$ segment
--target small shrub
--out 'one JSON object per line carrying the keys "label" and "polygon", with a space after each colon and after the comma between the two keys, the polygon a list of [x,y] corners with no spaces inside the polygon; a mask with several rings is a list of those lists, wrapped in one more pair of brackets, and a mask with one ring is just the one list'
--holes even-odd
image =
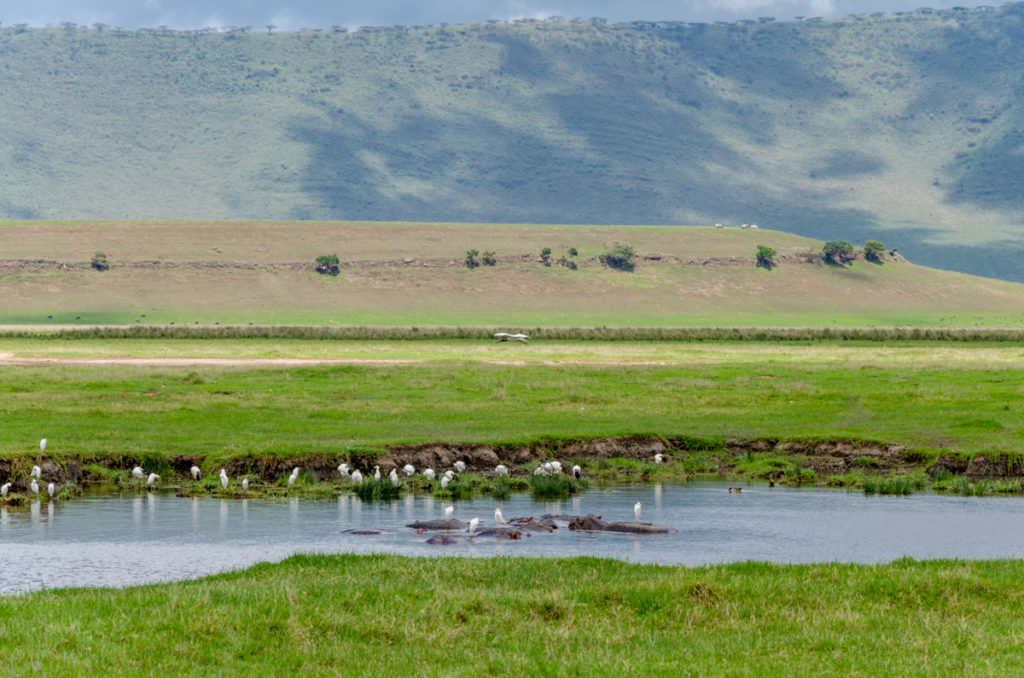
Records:
{"label": "small shrub", "polygon": [[776,250],[770,247],[758,244],[756,257],[757,261],[757,266],[765,269],[770,270],[775,266],[774,258],[777,254]]}
{"label": "small shrub", "polygon": [[466,256],[464,262],[465,266],[470,269],[475,269],[480,265],[477,258],[479,255],[479,251],[475,249],[471,249],[466,252]]}
{"label": "small shrub", "polygon": [[580,488],[575,478],[552,476],[536,475],[531,477],[531,491],[534,497],[563,497],[578,493]]}
{"label": "small shrub", "polygon": [[578,252],[577,248],[571,246],[568,250],[568,254],[570,257],[574,257],[578,256]]}
{"label": "small shrub", "polygon": [[388,500],[398,498],[402,493],[402,488],[401,484],[396,486],[391,483],[390,479],[382,478],[381,480],[377,480],[370,478],[355,486],[354,491],[359,498],[364,501]]}
{"label": "small shrub", "polygon": [[823,252],[825,259],[836,265],[841,265],[852,259],[854,252],[854,248],[851,243],[844,241],[831,241],[824,243]]}
{"label": "small shrub", "polygon": [[627,245],[615,245],[613,248],[599,257],[601,263],[613,269],[629,272],[633,271],[635,267],[634,261],[635,255],[633,248]]}
{"label": "small shrub", "polygon": [[322,275],[327,275],[336,276],[340,273],[339,258],[335,253],[330,255],[321,255],[316,258],[316,272]]}
{"label": "small shrub", "polygon": [[541,251],[541,260],[545,266],[551,266],[551,255],[552,251],[550,247],[544,247]]}
{"label": "small shrub", "polygon": [[495,266],[496,264],[495,251],[484,251],[481,256],[481,260],[483,265],[488,266]]}
{"label": "small shrub", "polygon": [[93,256],[90,263],[91,267],[97,271],[103,272],[109,270],[109,264],[105,253],[98,251],[93,254]]}
{"label": "small shrub", "polygon": [[882,263],[882,258],[885,252],[885,247],[881,242],[874,240],[869,240],[865,242],[864,250],[865,258],[876,263]]}

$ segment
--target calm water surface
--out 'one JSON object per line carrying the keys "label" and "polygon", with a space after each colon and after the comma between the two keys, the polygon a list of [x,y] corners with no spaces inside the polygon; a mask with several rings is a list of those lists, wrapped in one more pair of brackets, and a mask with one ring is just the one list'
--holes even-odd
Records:
{"label": "calm water surface", "polygon": [[[37,503],[25,508],[0,508],[0,592],[70,586],[121,586],[188,578],[281,559],[298,552],[482,556],[505,555],[538,556],[592,555],[646,563],[694,565],[751,560],[791,563],[834,561],[876,563],[904,557],[981,559],[1024,556],[1024,499],[959,497],[923,493],[906,497],[884,497],[833,489],[745,487],[741,494],[729,494],[724,483],[694,483],[683,486],[647,486],[589,490],[577,497],[556,501],[534,501],[528,494],[517,494],[500,503],[489,496],[454,502],[456,519],[481,518],[481,525],[493,525],[493,509],[500,505],[506,518],[550,513],[597,514],[608,520],[631,520],[634,502],[642,501],[642,519],[677,527],[679,534],[656,536],[571,532],[564,528],[512,542],[483,538],[450,546],[430,546],[405,523],[441,517],[447,501],[412,495],[390,503],[364,503],[351,495],[329,500],[287,500],[279,501],[192,499],[157,493],[140,496],[91,496],[65,504]],[[384,535],[344,534],[344,530],[384,529]]]}

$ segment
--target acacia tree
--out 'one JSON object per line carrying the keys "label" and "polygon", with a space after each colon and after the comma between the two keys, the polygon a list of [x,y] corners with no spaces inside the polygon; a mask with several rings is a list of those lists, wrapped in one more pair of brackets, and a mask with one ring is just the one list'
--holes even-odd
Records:
{"label": "acacia tree", "polygon": [[321,255],[316,258],[317,265],[315,270],[322,275],[326,275],[337,276],[340,271],[338,255],[333,254],[331,255]]}
{"label": "acacia tree", "polygon": [[762,245],[758,245],[756,254],[757,266],[770,270],[775,266],[774,258],[777,254],[776,250],[770,247]]}
{"label": "acacia tree", "polygon": [[876,240],[867,240],[864,247],[865,258],[876,263],[882,263],[882,258],[886,249],[883,244]]}
{"label": "acacia tree", "polygon": [[854,252],[854,248],[851,243],[844,241],[830,241],[825,243],[823,249],[823,253],[826,259],[834,264],[841,265],[847,260],[851,258]]}

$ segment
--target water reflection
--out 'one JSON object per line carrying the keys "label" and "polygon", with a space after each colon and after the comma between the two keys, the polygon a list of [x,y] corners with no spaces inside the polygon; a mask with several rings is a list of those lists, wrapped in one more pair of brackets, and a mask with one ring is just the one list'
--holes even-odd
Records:
{"label": "water reflection", "polygon": [[[0,506],[0,545],[6,558],[0,572],[0,589],[21,590],[39,587],[41,573],[48,586],[121,585],[185,578],[285,557],[296,552],[387,552],[411,555],[514,555],[547,556],[594,555],[641,562],[695,564],[749,560],[785,562],[845,561],[878,562],[908,556],[919,558],[975,558],[1020,557],[1024,552],[1024,499],[949,497],[925,494],[902,497],[872,497],[840,490],[746,487],[741,494],[729,494],[724,483],[695,483],[689,486],[659,485],[591,490],[564,500],[533,501],[528,495],[515,494],[500,502],[488,496],[452,502],[459,520],[481,517],[481,526],[492,526],[494,506],[500,505],[506,517],[596,513],[606,520],[631,520],[633,503],[642,501],[645,520],[674,526],[680,533],[663,536],[571,532],[563,525],[552,534],[536,533],[515,542],[481,537],[445,547],[426,545],[426,537],[404,527],[409,521],[439,518],[448,502],[411,494],[393,502],[365,503],[350,494],[329,500],[260,501],[178,497],[154,492],[135,497],[95,496],[67,503],[48,502],[44,516],[39,500],[22,507]],[[382,534],[354,535],[346,530],[382,530]]]}

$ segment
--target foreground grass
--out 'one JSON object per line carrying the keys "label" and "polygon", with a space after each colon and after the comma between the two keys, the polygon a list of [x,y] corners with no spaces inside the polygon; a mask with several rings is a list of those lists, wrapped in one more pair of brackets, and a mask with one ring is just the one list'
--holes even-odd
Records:
{"label": "foreground grass", "polygon": [[883,675],[1010,675],[1017,672],[1023,643],[1016,619],[1024,599],[1024,565],[1019,561],[961,562],[904,560],[877,566],[830,564],[798,566],[747,563],[700,568],[647,566],[600,559],[439,559],[375,556],[295,556],[283,562],[198,580],[125,589],[77,589],[46,591],[4,600],[0,606],[0,634],[6,670],[14,674],[46,672],[53,675],[139,675],[165,671],[173,675],[292,675],[302,673],[360,675]]}

